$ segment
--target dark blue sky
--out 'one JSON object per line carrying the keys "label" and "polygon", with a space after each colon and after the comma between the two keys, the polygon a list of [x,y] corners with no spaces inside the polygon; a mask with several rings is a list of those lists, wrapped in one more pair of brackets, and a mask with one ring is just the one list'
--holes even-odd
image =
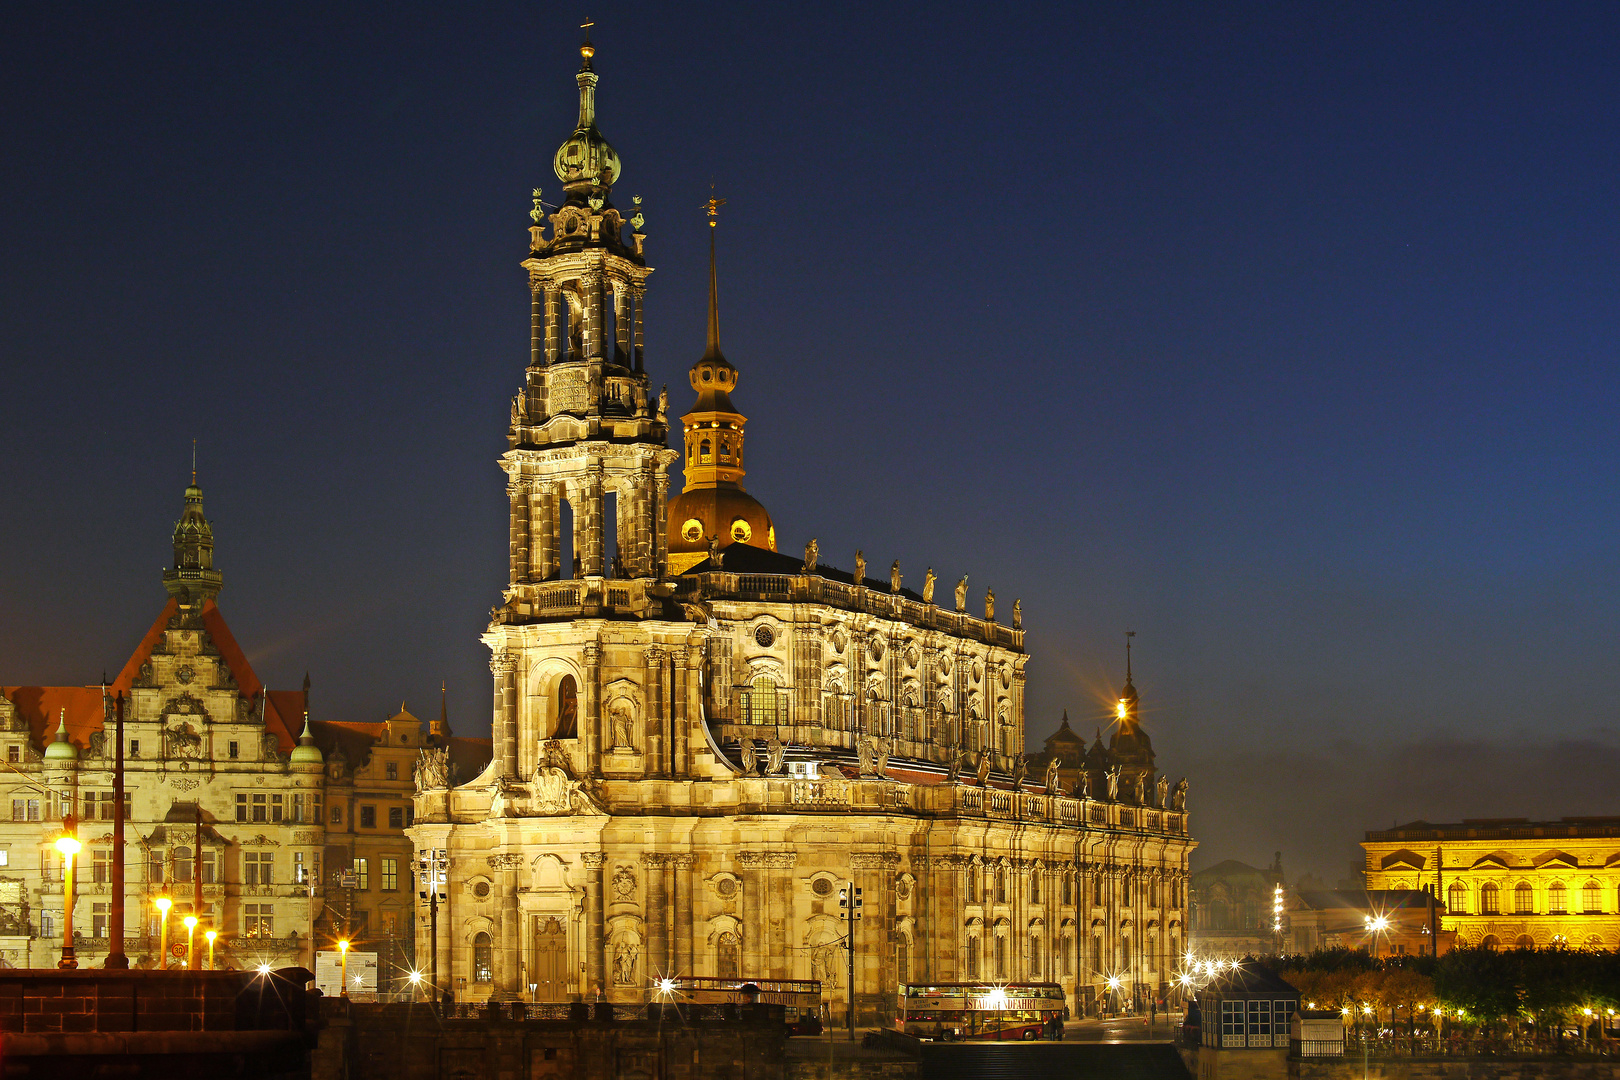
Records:
{"label": "dark blue sky", "polygon": [[[1190,776],[1201,862],[1284,853],[1290,868],[1339,876],[1361,831],[1399,818],[1617,813],[1616,384],[1620,7],[1586,4],[1130,5],[605,5],[595,8],[600,125],[625,162],[616,201],[644,195],[649,233],[648,367],[684,408],[686,369],[703,349],[704,200],[711,180],[727,200],[720,234],[723,336],[750,422],[750,489],[772,509],[784,551],[817,535],[825,561],[937,570],[1023,602],[1031,652],[1028,728],[1038,743],[1063,711],[1091,727],[1122,676],[1121,631],[1137,630],[1137,675],[1163,768]],[[154,615],[193,436],[227,584],[220,601],[261,675],[289,687],[309,668],[322,716],[377,719],[403,700],[428,713],[445,676],[460,729],[487,730],[489,676],[478,634],[505,574],[503,431],[527,352],[526,215],[531,187],[559,194],[549,159],[573,126],[578,16],[528,5],[351,8],[201,5],[14,7],[0,45],[0,461],[0,683],[85,683],[120,665]]]}

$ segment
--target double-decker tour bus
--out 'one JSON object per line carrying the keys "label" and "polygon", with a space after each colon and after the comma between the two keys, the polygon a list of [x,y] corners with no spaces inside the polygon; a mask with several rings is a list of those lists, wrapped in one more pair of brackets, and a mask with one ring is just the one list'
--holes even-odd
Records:
{"label": "double-decker tour bus", "polygon": [[782,1005],[790,1035],[817,1035],[823,1031],[821,1012],[821,983],[817,980],[785,980],[697,977],[688,977],[668,980],[667,987],[662,984],[655,986],[655,992],[661,991],[677,1002],[688,1001],[698,1004],[742,1004],[756,1002]]}
{"label": "double-decker tour bus", "polygon": [[964,983],[904,984],[900,987],[900,1013],[896,1027],[922,1039],[952,1040],[957,1039],[1023,1040],[1062,1039],[1065,996],[1062,986],[1050,983],[993,983]]}

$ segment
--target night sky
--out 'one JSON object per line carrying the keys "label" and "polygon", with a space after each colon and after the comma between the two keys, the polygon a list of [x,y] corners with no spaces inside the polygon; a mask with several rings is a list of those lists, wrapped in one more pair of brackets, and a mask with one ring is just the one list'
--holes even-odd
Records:
{"label": "night sky", "polygon": [[[1090,733],[1124,677],[1123,630],[1136,630],[1135,674],[1162,769],[1189,778],[1198,866],[1229,857],[1343,878],[1363,830],[1419,817],[1617,814],[1617,409],[1620,6],[1591,4],[597,5],[599,124],[625,162],[615,201],[644,196],[649,238],[648,367],[679,413],[692,401],[685,371],[703,350],[708,188],[727,198],[719,234],[723,339],[749,423],[749,488],[773,513],[784,552],[816,536],[826,563],[902,564],[908,586],[968,574],[975,611],[989,585],[1003,614],[1021,596],[1031,654],[1027,723],[1034,748],[1064,711]],[[504,428],[529,347],[524,257],[531,187],[560,196],[550,157],[574,126],[579,13],[537,4],[350,7],[200,4],[11,7],[0,43],[0,462],[0,683],[90,683],[121,666],[157,613],[193,437],[225,586],[220,603],[261,677],[288,688],[310,671],[318,718],[379,719],[404,702],[428,717],[444,677],[457,730],[487,735],[491,681],[479,635],[506,575]]]}

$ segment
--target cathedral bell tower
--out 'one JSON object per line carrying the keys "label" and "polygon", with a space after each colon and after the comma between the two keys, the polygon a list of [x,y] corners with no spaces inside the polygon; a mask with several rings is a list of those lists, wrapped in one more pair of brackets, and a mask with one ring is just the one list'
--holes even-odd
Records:
{"label": "cathedral bell tower", "polygon": [[521,389],[512,403],[507,452],[502,458],[510,497],[510,564],[506,617],[518,619],[538,611],[535,586],[551,581],[582,580],[598,595],[601,580],[659,579],[666,575],[665,516],[668,465],[678,456],[667,448],[666,397],[651,395],[643,363],[642,312],[647,274],[639,207],[627,220],[611,202],[612,187],[620,175],[620,159],[596,126],[594,46],[586,41],[578,74],[579,108],[577,128],[555,153],[552,165],[565,193],[562,203],[550,214],[535,190],[529,256],[523,261],[531,291],[531,350]]}

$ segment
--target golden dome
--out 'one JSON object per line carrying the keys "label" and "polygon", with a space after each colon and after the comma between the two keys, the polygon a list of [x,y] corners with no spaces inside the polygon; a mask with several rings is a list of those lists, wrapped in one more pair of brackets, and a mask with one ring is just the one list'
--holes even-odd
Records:
{"label": "golden dome", "polygon": [[671,571],[679,574],[708,557],[711,537],[718,536],[722,549],[738,542],[771,551],[776,551],[773,521],[763,505],[739,487],[726,485],[692,489],[675,496],[668,505],[668,535]]}

